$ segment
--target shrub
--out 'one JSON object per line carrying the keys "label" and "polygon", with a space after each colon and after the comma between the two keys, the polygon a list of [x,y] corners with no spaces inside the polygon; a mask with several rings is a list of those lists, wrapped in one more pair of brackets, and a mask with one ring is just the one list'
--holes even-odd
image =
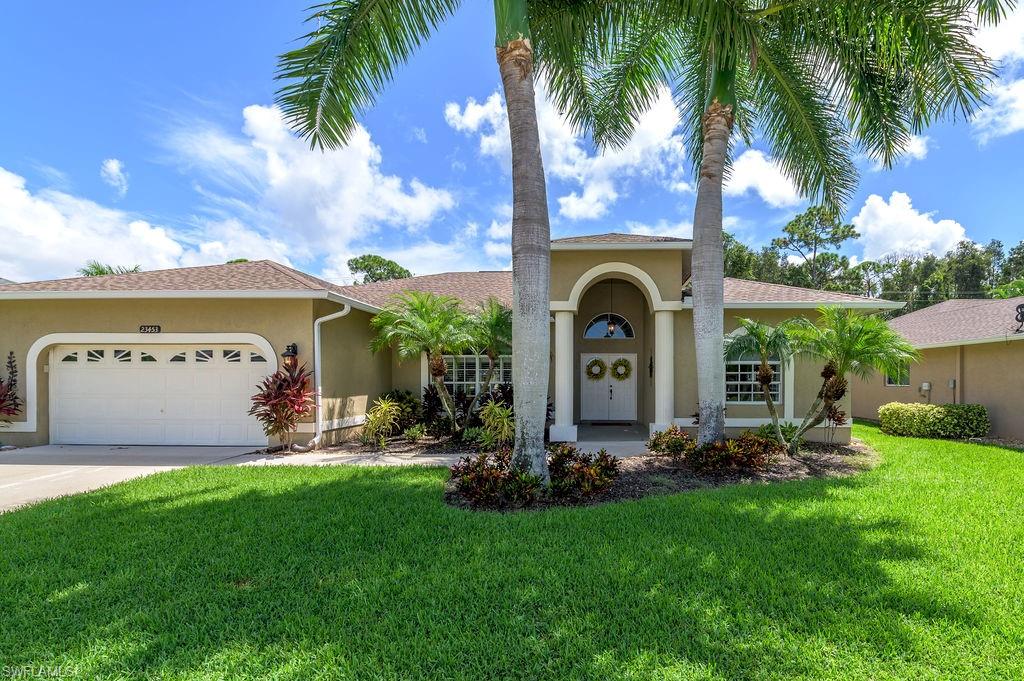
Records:
{"label": "shrub", "polygon": [[479,427],[471,427],[463,429],[461,437],[463,443],[474,446],[479,446],[483,445],[486,438],[486,434],[483,428]]}
{"label": "shrub", "polygon": [[500,446],[512,442],[515,435],[515,427],[512,409],[501,402],[489,401],[480,409],[480,417],[483,429],[486,435],[486,444],[490,447]]}
{"label": "shrub", "polygon": [[774,456],[781,454],[784,448],[775,438],[765,438],[747,431],[738,438],[709,444],[695,448],[687,458],[688,463],[696,470],[701,472],[716,473],[731,470],[758,469],[766,467]]}
{"label": "shrub", "polygon": [[502,507],[523,507],[531,504],[538,498],[541,487],[540,477],[524,472],[512,471],[510,467],[510,453],[506,450],[491,454],[482,453],[472,457],[464,457],[450,469],[450,477],[456,489],[472,506],[489,508]]}
{"label": "shrub", "polygon": [[677,457],[686,457],[696,447],[696,443],[689,433],[676,425],[671,425],[665,430],[654,433],[647,442],[648,449],[656,454]]}
{"label": "shrub", "polygon": [[394,399],[382,396],[376,399],[371,407],[367,412],[362,435],[363,442],[367,444],[375,444],[381,448],[386,447],[387,439],[398,432],[403,410],[402,405]]}
{"label": "shrub", "polygon": [[431,384],[424,389],[421,405],[421,417],[428,433],[437,437],[450,434],[452,430],[451,421],[447,414],[440,395],[435,385]]}
{"label": "shrub", "polygon": [[404,430],[403,435],[406,439],[413,443],[418,442],[426,436],[426,427],[422,424],[416,424],[409,427]]}
{"label": "shrub", "polygon": [[891,402],[881,406],[879,412],[881,430],[887,434],[903,436],[960,439],[986,436],[990,428],[990,421],[985,406],[977,404],[962,404],[936,405],[932,404]]}
{"label": "shrub", "polygon": [[400,409],[400,413],[398,427],[398,431],[404,431],[420,422],[422,413],[422,402],[411,391],[405,390],[394,389],[380,395],[398,403]]}
{"label": "shrub", "polygon": [[[793,423],[785,422],[787,423],[780,423],[780,429],[787,444],[793,441],[799,427]],[[777,442],[775,431],[773,424],[769,423],[758,427],[754,434],[760,437],[772,440]],[[798,447],[803,444],[804,439],[800,438],[796,444]]]}
{"label": "shrub", "polygon": [[550,487],[552,495],[556,497],[587,497],[605,491],[614,483],[619,473],[619,461],[602,449],[596,456],[582,452],[567,443],[549,446],[549,461]]}
{"label": "shrub", "polygon": [[257,418],[261,424],[266,435],[270,437],[277,437],[285,440],[286,447],[290,449],[292,436],[296,429],[300,420],[312,412],[314,405],[313,392],[310,387],[311,374],[304,365],[284,368],[265,378],[258,386],[258,392],[251,397],[252,404],[249,414]]}
{"label": "shrub", "polygon": [[22,402],[18,394],[18,373],[14,352],[10,351],[6,363],[7,379],[0,378],[0,424],[10,423],[9,418],[21,414]]}

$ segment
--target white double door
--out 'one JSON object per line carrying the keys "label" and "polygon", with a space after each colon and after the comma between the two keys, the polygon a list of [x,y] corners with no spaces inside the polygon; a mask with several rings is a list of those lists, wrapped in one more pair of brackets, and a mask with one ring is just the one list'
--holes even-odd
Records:
{"label": "white double door", "polygon": [[[635,421],[637,417],[637,377],[636,354],[622,353],[581,353],[581,389],[581,421]],[[627,359],[633,369],[629,377],[622,381],[612,376],[612,363],[621,358]],[[595,358],[603,361],[607,369],[604,377],[596,380],[588,376],[587,365]]]}

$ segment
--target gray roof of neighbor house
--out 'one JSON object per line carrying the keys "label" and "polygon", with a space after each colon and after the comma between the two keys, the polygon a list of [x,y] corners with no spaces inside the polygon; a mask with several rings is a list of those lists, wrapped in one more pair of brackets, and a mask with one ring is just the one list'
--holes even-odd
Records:
{"label": "gray roof of neighbor house", "polygon": [[12,284],[16,282],[14,282],[10,280],[2,278],[0,278],[0,285],[8,284]]}
{"label": "gray roof of neighbor house", "polygon": [[1002,300],[976,299],[958,299],[950,300],[895,318],[889,322],[890,327],[902,335],[913,345],[919,348],[947,346],[995,341],[1016,338],[1024,338],[1024,334],[1015,334],[1018,323],[1015,319],[1017,306],[1024,304],[1024,296]]}

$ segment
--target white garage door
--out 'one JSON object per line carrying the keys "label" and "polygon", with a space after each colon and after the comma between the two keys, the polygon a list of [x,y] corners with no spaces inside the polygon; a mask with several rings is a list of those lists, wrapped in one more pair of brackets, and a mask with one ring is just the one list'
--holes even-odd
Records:
{"label": "white garage door", "polygon": [[267,439],[258,422],[247,414],[256,384],[273,369],[269,359],[253,346],[92,345],[88,346],[57,346],[50,357],[50,437],[54,444],[245,445],[267,445]]}

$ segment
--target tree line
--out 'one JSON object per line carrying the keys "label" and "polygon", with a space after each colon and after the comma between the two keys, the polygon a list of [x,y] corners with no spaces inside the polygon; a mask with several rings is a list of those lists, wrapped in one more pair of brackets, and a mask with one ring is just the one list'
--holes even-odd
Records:
{"label": "tree line", "polygon": [[845,243],[861,236],[852,225],[842,223],[834,214],[823,208],[815,206],[797,216],[783,228],[783,234],[758,250],[749,247],[727,232],[723,233],[725,273],[728,277],[847,293],[908,303],[905,307],[889,314],[897,316],[954,298],[1003,298],[1024,295],[1024,240],[1007,249],[1002,241],[994,239],[983,245],[964,239],[944,254],[905,252],[892,253],[876,260],[855,262],[838,252]]}

